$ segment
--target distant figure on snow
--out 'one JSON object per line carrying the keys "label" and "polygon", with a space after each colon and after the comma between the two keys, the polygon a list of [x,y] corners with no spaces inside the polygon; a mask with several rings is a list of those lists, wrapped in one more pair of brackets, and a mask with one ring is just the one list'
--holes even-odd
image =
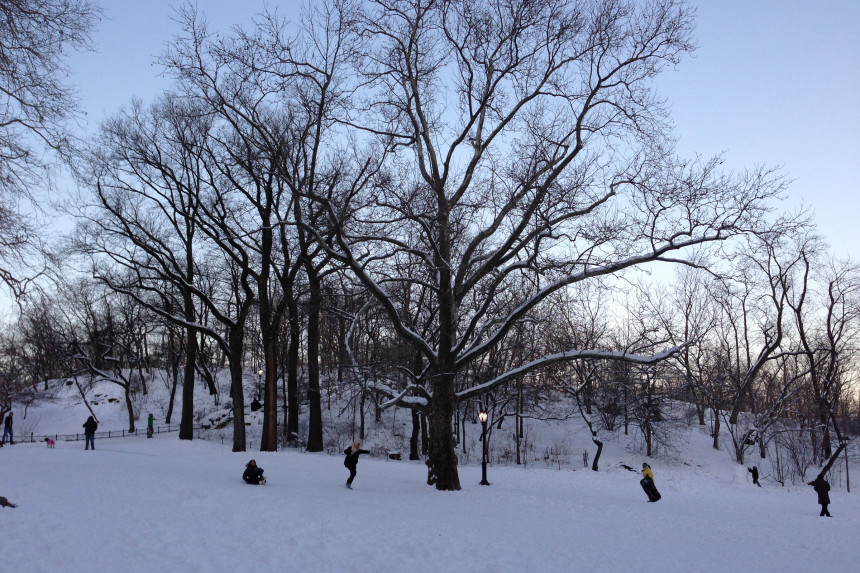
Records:
{"label": "distant figure on snow", "polygon": [[86,443],[85,446],[85,450],[89,450],[91,445],[94,451],[94,436],[97,429],[98,425],[93,416],[90,416],[87,420],[83,425],[85,436]]}
{"label": "distant figure on snow", "polygon": [[154,427],[154,418],[151,412],[148,416],[147,423],[147,438],[151,438],[153,437]]}
{"label": "distant figure on snow", "polygon": [[643,478],[640,483],[648,498],[648,502],[655,502],[661,500],[661,496],[654,483],[654,475],[648,463],[642,463],[642,472]]}
{"label": "distant figure on snow", "polygon": [[356,441],[349,447],[344,450],[345,457],[344,466],[350,470],[350,476],[346,482],[346,486],[348,489],[352,489],[351,485],[356,475],[356,468],[358,460],[360,454],[369,454],[369,451],[360,449],[360,442]]}
{"label": "distant figure on snow", "polygon": [[266,483],[266,478],[263,476],[264,470],[258,467],[255,460],[253,459],[249,461],[243,474],[243,479],[246,483],[254,485],[261,485]]}
{"label": "distant figure on snow", "polygon": [[4,428],[2,442],[5,443],[8,434],[10,444],[14,444],[13,437],[13,412],[10,411],[5,419],[4,424]]}
{"label": "distant figure on snow", "polygon": [[807,484],[813,486],[818,495],[818,502],[821,506],[820,516],[824,516],[831,517],[828,508],[830,502],[829,495],[830,486],[822,474],[820,475],[813,481]]}
{"label": "distant figure on snow", "polygon": [[47,448],[52,449],[54,449],[55,445],[55,440],[49,437],[46,437],[44,441],[46,442]]}
{"label": "distant figure on snow", "polygon": [[13,508],[17,507],[17,505],[10,502],[7,498],[0,496],[0,507],[6,507]]}
{"label": "distant figure on snow", "polygon": [[759,474],[757,466],[752,466],[754,467],[748,468],[748,472],[752,475],[753,484],[762,487],[758,480],[759,476]]}

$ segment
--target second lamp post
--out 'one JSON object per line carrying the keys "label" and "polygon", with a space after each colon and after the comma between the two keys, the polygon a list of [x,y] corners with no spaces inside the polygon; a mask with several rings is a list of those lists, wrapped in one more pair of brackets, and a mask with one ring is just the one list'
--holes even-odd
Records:
{"label": "second lamp post", "polygon": [[487,479],[487,465],[488,459],[487,436],[487,428],[488,412],[481,410],[478,415],[482,425],[482,479],[480,483],[482,485],[490,485]]}

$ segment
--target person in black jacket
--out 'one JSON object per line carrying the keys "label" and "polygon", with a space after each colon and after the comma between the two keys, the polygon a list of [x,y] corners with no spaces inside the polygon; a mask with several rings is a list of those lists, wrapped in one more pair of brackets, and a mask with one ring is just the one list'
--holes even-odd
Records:
{"label": "person in black jacket", "polygon": [[759,476],[759,474],[757,466],[753,466],[750,468],[748,468],[748,472],[752,475],[753,484],[762,487],[758,480]]}
{"label": "person in black jacket", "polygon": [[255,460],[253,459],[249,461],[243,474],[243,479],[246,483],[254,485],[261,485],[266,483],[266,478],[263,476],[264,470],[258,467]]}
{"label": "person in black jacket", "polygon": [[351,485],[356,475],[356,468],[358,460],[360,454],[369,454],[369,451],[360,449],[360,442],[355,441],[350,448],[349,447],[344,450],[345,457],[344,466],[350,470],[350,476],[346,482],[346,486],[348,489],[352,489]]}
{"label": "person in black jacket", "polygon": [[831,517],[828,508],[830,502],[829,495],[830,486],[822,474],[820,475],[813,481],[807,484],[813,486],[818,495],[818,502],[821,506],[821,511],[820,516],[826,516]]}
{"label": "person in black jacket", "polygon": [[6,437],[9,436],[9,443],[14,445],[13,432],[13,412],[10,411],[3,422],[4,428],[2,441],[0,441],[0,445],[6,441]]}
{"label": "person in black jacket", "polygon": [[87,420],[83,425],[85,432],[85,438],[86,442],[85,446],[85,450],[89,450],[91,445],[94,451],[94,436],[97,429],[98,425],[93,416],[90,416]]}

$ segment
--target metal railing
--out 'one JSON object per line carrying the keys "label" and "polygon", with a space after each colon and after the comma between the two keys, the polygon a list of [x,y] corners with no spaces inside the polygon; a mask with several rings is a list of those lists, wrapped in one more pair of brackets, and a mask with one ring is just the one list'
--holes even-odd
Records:
{"label": "metal railing", "polygon": [[[21,438],[16,436],[15,443],[29,443],[44,442],[48,437],[57,441],[64,441],[68,442],[79,441],[85,441],[85,433],[64,434],[36,435],[30,432],[29,436],[25,435]],[[148,428],[144,427],[133,432],[126,430],[112,430],[97,432],[93,435],[98,439],[122,438],[127,437],[146,437]],[[155,435],[180,431],[180,425],[176,424],[170,424],[165,426],[153,426],[153,433]],[[200,426],[196,423],[192,430],[199,430]]]}

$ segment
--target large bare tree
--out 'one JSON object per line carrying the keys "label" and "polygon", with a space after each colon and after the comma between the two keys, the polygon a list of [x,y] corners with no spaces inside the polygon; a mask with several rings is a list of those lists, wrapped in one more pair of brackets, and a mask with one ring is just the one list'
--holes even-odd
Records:
{"label": "large bare tree", "polygon": [[[355,25],[362,42],[356,49],[355,72],[362,82],[351,108],[338,119],[354,133],[355,148],[366,150],[364,161],[344,153],[332,158],[330,193],[316,188],[311,196],[328,209],[329,225],[337,231],[329,253],[346,264],[386,311],[394,334],[422,355],[420,370],[411,373],[415,382],[393,396],[392,404],[408,397],[423,403],[430,425],[428,481],[442,491],[460,489],[451,419],[458,404],[549,364],[588,358],[613,358],[641,362],[660,361],[676,349],[648,357],[562,346],[522,361],[488,380],[462,380],[457,377],[507,339],[530,314],[571,284],[620,272],[651,261],[681,261],[685,248],[719,242],[757,227],[766,214],[768,201],[781,191],[782,181],[765,167],[737,175],[720,173],[718,160],[691,163],[674,159],[665,104],[654,95],[652,81],[663,67],[674,65],[692,48],[692,16],[684,1],[450,0],[376,0],[365,3]],[[427,287],[426,313],[404,312],[391,293]],[[407,276],[396,272],[406,258],[422,269]]]}
{"label": "large bare tree", "polygon": [[40,191],[49,189],[51,159],[58,156],[42,152],[47,148],[66,160],[71,157],[73,139],[67,125],[80,111],[73,87],[67,82],[69,72],[66,57],[70,50],[90,49],[90,35],[101,14],[100,9],[91,0],[4,0],[0,5],[0,279],[16,297],[22,295],[30,279],[40,272],[35,263],[43,250],[33,219],[38,211]]}

